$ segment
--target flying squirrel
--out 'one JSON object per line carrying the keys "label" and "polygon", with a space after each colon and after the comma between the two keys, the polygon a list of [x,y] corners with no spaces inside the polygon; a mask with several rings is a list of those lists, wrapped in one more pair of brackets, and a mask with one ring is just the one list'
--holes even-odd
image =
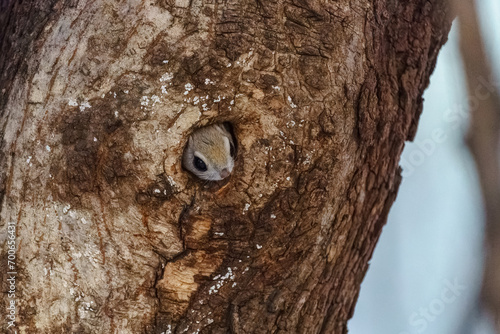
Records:
{"label": "flying squirrel", "polygon": [[188,142],[184,150],[182,163],[185,169],[191,172],[202,180],[215,181],[222,180],[230,175],[233,169],[236,152],[235,144],[230,125],[225,123],[211,125],[195,130],[189,137]]}

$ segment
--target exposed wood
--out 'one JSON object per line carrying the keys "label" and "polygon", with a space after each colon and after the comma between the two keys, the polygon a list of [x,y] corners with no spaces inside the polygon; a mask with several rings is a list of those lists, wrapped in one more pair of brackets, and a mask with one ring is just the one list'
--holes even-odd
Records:
{"label": "exposed wood", "polygon": [[[351,317],[362,280],[400,182],[399,159],[405,141],[414,137],[422,107],[422,94],[428,83],[440,48],[446,40],[451,20],[442,0],[382,1],[217,1],[158,0],[149,2],[97,0],[93,1],[7,2],[0,15],[2,139],[0,154],[2,202],[1,213],[2,236],[10,221],[17,224],[18,315],[16,324],[20,332],[41,333],[73,332],[107,333],[345,333],[347,320]],[[206,185],[181,169],[181,156],[188,134],[197,126],[230,120],[239,142],[238,155],[233,175],[227,183]]]}

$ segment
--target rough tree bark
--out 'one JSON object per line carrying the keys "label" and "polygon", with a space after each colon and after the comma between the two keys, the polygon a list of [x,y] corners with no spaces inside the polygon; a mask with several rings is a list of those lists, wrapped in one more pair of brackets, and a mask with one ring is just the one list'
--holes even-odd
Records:
{"label": "rough tree bark", "polygon": [[[3,291],[7,291],[8,225],[16,225],[16,329],[22,333],[345,333],[347,321],[352,315],[359,287],[400,182],[398,162],[405,141],[413,138],[422,108],[422,94],[452,23],[442,0],[283,1],[236,0],[52,1],[2,1],[0,38],[1,100],[1,226]],[[230,120],[240,143],[235,170],[228,183],[204,184],[181,169],[180,159],[187,136],[197,126]],[[10,299],[2,298],[2,310],[6,310]]]}

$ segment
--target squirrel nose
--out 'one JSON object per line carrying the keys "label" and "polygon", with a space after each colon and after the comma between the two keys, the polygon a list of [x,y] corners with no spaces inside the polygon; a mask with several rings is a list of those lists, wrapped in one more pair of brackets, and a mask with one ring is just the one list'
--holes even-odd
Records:
{"label": "squirrel nose", "polygon": [[223,168],[225,169],[222,169],[220,173],[220,177],[223,179],[229,176],[230,174],[229,170],[227,168]]}

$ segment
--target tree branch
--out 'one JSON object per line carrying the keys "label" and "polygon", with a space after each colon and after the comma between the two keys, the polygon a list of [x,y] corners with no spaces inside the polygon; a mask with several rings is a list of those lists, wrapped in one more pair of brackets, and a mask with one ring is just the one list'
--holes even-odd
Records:
{"label": "tree branch", "polygon": [[462,55],[466,73],[469,95],[476,98],[478,102],[476,106],[471,108],[470,128],[467,138],[467,143],[476,163],[480,183],[483,195],[486,215],[486,258],[482,294],[483,304],[492,312],[496,319],[497,329],[500,333],[500,206],[500,169],[499,160],[500,106],[500,98],[497,90],[491,83],[492,70],[488,62],[482,41],[476,8],[473,0],[455,0],[454,5],[460,20],[460,39]]}

